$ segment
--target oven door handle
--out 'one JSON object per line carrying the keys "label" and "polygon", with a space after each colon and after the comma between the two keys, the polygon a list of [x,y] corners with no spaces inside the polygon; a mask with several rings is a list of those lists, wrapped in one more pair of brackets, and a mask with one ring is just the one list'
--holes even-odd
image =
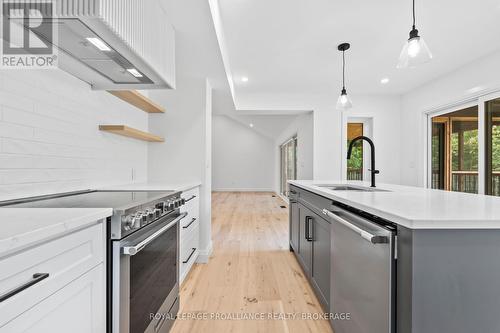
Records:
{"label": "oven door handle", "polygon": [[143,249],[150,243],[165,232],[182,219],[188,214],[185,212],[180,215],[165,226],[161,228],[142,241],[134,245],[130,245],[122,247],[123,254],[132,256],[138,253]]}

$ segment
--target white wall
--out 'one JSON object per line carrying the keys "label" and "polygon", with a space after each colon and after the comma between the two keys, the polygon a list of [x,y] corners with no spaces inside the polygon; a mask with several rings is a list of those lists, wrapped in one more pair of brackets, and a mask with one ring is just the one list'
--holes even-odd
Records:
{"label": "white wall", "polygon": [[151,115],[149,126],[151,132],[165,137],[165,143],[149,146],[148,157],[148,181],[162,181],[176,184],[183,182],[201,182],[200,195],[200,254],[203,258],[210,252],[211,244],[209,231],[211,222],[210,211],[211,182],[210,178],[211,168],[210,154],[211,136],[210,130],[211,124],[211,89],[206,80],[195,77],[177,75],[177,85],[176,90],[152,90],[148,92],[152,100],[166,108],[166,114]]}
{"label": "white wall", "polygon": [[213,171],[212,184],[214,191],[272,191],[274,187],[274,142],[269,138],[264,136],[248,126],[245,126],[229,117],[222,115],[214,115],[212,120],[213,128]]}
{"label": "white wall", "polygon": [[4,199],[92,188],[109,185],[147,180],[147,149],[148,143],[98,131],[98,124],[123,124],[147,131],[148,121],[147,114],[129,105],[106,92],[90,90],[89,85],[62,71],[55,70],[0,70],[0,199]]}
{"label": "white wall", "polygon": [[335,109],[335,103],[333,99],[327,104],[322,104],[314,109],[314,149],[313,153],[314,161],[314,180],[342,180],[344,177],[342,173],[342,166],[346,164],[345,147],[346,130],[344,119],[350,116],[373,118],[372,138],[376,148],[376,168],[380,170],[377,181],[383,183],[392,183],[396,184],[400,182],[400,169],[399,156],[401,149],[401,133],[400,129],[401,105],[399,96],[353,96],[353,108],[343,112]]}
{"label": "white wall", "polygon": [[461,101],[469,100],[496,90],[500,90],[500,76],[497,69],[500,68],[500,51],[487,57],[480,59],[449,74],[421,87],[402,97],[402,116],[401,121],[402,141],[404,148],[399,156],[401,161],[401,183],[406,185],[425,186],[425,155],[426,147],[424,113],[432,109],[456,105]]}
{"label": "white wall", "polygon": [[312,112],[306,114],[297,116],[293,122],[277,137],[274,143],[274,157],[275,161],[274,180],[274,190],[276,193],[280,193],[280,176],[281,178],[280,162],[281,158],[280,153],[280,145],[297,134],[297,179],[302,180],[313,179],[313,152],[314,136],[313,132],[314,128]]}

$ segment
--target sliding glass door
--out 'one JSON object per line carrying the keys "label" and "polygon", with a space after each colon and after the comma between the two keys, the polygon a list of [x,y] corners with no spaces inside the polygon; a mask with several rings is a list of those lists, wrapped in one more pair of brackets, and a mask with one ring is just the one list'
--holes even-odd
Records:
{"label": "sliding glass door", "polygon": [[432,188],[471,193],[478,193],[478,155],[479,151],[478,138],[478,107],[476,106],[437,116],[432,118],[431,149],[431,173],[432,171],[431,184]]}
{"label": "sliding glass door", "polygon": [[431,187],[435,189],[445,189],[448,187],[447,180],[448,182],[447,173],[447,162],[446,155],[448,142],[447,137],[447,120],[433,119],[432,124],[432,145],[431,166],[432,170]]}
{"label": "sliding glass door", "polygon": [[280,165],[281,175],[281,194],[284,196],[288,196],[289,188],[287,181],[290,180],[297,180],[297,137],[295,136],[290,139],[281,145],[280,148],[281,161]]}
{"label": "sliding glass door", "polygon": [[447,113],[438,115],[430,118],[430,143],[429,166],[430,170],[429,181],[430,188],[473,193],[477,193],[500,196],[500,92],[479,98],[478,105]]}
{"label": "sliding glass door", "polygon": [[485,153],[486,161],[485,165],[486,173],[485,178],[486,182],[485,186],[486,194],[500,196],[500,98],[485,102],[485,118],[486,122],[485,131]]}

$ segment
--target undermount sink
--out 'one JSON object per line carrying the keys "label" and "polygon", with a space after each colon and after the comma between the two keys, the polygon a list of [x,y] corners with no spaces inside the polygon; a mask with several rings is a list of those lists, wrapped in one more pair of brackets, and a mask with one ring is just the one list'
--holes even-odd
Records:
{"label": "undermount sink", "polygon": [[340,184],[331,184],[329,185],[316,185],[319,187],[325,188],[334,191],[349,191],[368,192],[389,192],[386,190],[376,188],[359,186],[354,185]]}

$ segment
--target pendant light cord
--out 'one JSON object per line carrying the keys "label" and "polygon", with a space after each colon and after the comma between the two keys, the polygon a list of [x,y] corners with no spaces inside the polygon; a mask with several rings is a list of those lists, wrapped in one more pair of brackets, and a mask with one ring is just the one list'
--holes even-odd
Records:
{"label": "pendant light cord", "polygon": [[342,53],[343,51],[342,55],[344,56],[342,56],[343,60],[343,71],[342,75],[343,81],[343,89],[345,89],[345,52],[343,49]]}
{"label": "pendant light cord", "polygon": [[416,22],[415,15],[415,0],[413,0],[413,29],[415,29]]}

